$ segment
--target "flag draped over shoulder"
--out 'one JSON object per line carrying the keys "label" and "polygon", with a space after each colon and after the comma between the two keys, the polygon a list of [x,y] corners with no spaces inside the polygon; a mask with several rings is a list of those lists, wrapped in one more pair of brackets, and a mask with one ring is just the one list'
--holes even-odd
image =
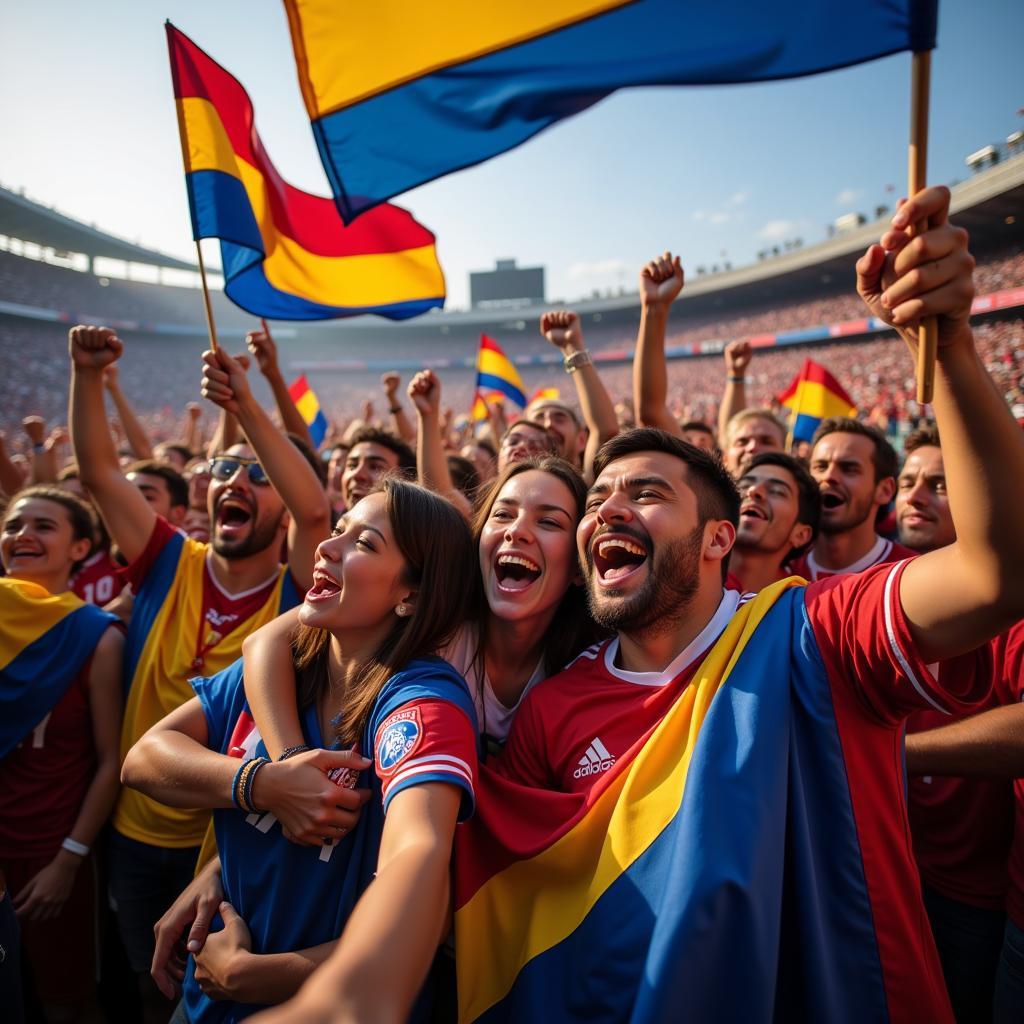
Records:
{"label": "flag draped over shoulder", "polygon": [[826,368],[810,359],[805,359],[801,368],[788,387],[778,398],[779,403],[790,411],[790,431],[794,440],[811,440],[816,429],[823,419],[831,417],[853,417],[857,411],[855,404],[842,386]]}
{"label": "flag draped over shoulder", "polygon": [[328,423],[315,392],[310,386],[305,375],[301,375],[288,387],[289,394],[303,420],[308,428],[313,445],[318,448],[323,441],[327,431]]}
{"label": "flag draped over shoulder", "polygon": [[527,402],[522,381],[514,365],[495,341],[482,333],[477,358],[477,376],[474,402],[471,415],[474,422],[488,419],[486,403],[491,400],[510,401],[521,409],[525,408]]}
{"label": "flag draped over shoulder", "polygon": [[0,579],[0,758],[6,756],[54,707],[86,663],[106,629],[117,621],[116,617],[84,602],[70,591],[54,596],[37,584],[12,578]]}
{"label": "flag draped over shoulder", "polygon": [[846,66],[905,50],[924,51],[935,46],[937,0],[864,0],[855,4],[822,3],[816,0],[737,0],[730,4],[665,0],[520,0],[512,5],[450,0],[441,6],[406,0],[341,8],[334,0],[285,0],[301,90],[332,188],[346,221],[406,190],[515,147],[555,121],[580,112],[620,87],[641,85],[724,84],[795,77]]}
{"label": "flag draped over shoulder", "polygon": [[384,205],[359,224],[346,228],[333,201],[294,188],[279,176],[255,129],[252,103],[240,83],[170,23],[166,25],[194,238],[219,238],[227,296],[253,315],[283,320],[315,320],[371,313],[403,320],[444,304],[445,286],[432,233],[398,207]]}

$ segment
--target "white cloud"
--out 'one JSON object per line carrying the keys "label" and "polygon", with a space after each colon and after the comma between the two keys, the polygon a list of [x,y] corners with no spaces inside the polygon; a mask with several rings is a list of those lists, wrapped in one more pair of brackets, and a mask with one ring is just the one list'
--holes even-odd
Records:
{"label": "white cloud", "polygon": [[719,212],[712,213],[708,219],[711,224],[715,225],[719,225],[727,223],[732,219],[732,215],[724,211],[717,211]]}
{"label": "white cloud", "polygon": [[698,209],[693,212],[692,217],[693,221],[701,222],[705,221],[709,216],[708,212],[702,209]]}
{"label": "white cloud", "polygon": [[575,280],[592,277],[605,276],[625,271],[626,267],[623,261],[618,259],[608,259],[599,261],[574,263],[569,266],[568,271],[569,278]]}
{"label": "white cloud", "polygon": [[863,195],[863,189],[845,188],[839,192],[835,199],[835,203],[840,206],[848,206],[853,204],[859,200]]}
{"label": "white cloud", "polygon": [[750,190],[740,190],[733,195],[728,201],[728,205],[733,206],[739,206],[745,204],[750,199],[751,195]]}
{"label": "white cloud", "polygon": [[804,233],[806,222],[783,219],[768,221],[757,233],[757,237],[765,241],[774,242],[798,236]]}

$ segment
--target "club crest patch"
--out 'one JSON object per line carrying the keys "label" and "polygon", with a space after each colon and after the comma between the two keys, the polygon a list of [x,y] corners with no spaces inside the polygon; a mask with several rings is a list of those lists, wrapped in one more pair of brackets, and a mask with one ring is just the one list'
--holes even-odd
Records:
{"label": "club crest patch", "polygon": [[423,727],[418,707],[401,709],[390,716],[378,729],[376,744],[376,758],[379,769],[383,774],[390,774],[417,749],[423,736]]}

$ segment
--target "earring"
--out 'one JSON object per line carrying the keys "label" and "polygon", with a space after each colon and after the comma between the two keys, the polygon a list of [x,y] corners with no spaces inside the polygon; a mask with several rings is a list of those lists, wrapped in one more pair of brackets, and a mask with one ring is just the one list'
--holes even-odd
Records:
{"label": "earring", "polygon": [[410,611],[409,607],[404,603],[400,603],[395,610],[397,615],[401,617],[405,617],[409,615]]}

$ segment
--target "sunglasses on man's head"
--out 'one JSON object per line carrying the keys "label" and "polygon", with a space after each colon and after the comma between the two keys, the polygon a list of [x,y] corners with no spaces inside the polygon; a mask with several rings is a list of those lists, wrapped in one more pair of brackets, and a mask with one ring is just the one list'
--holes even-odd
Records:
{"label": "sunglasses on man's head", "polygon": [[264,469],[257,460],[238,456],[217,456],[210,460],[209,467],[212,478],[219,481],[226,481],[232,478],[240,467],[246,466],[249,482],[254,485],[268,485],[270,481]]}

